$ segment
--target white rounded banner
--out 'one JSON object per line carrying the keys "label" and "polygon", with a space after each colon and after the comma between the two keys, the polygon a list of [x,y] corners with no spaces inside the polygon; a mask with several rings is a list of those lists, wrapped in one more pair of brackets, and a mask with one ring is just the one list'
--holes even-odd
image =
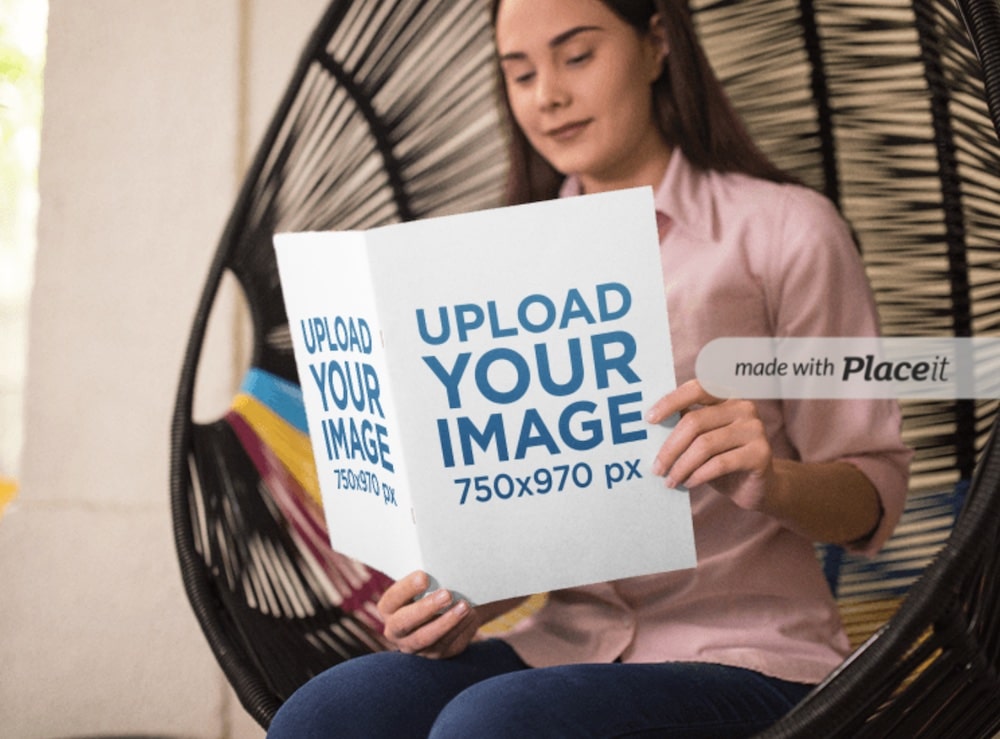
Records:
{"label": "white rounded banner", "polygon": [[935,399],[1000,398],[1000,339],[990,338],[918,337],[864,337],[800,338],[740,337],[714,339],[702,349],[696,361],[696,376],[706,391],[718,397],[812,399],[908,398]]}

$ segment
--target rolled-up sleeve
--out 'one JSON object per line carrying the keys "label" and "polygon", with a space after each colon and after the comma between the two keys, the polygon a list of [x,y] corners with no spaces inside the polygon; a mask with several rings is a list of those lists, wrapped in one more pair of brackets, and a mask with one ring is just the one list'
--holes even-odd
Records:
{"label": "rolled-up sleeve", "polygon": [[[769,254],[780,262],[770,274],[781,275],[781,282],[768,298],[777,337],[869,337],[879,334],[878,312],[859,252],[846,223],[828,200],[802,188],[786,188],[787,201],[781,237]],[[784,431],[803,462],[845,461],[857,467],[877,489],[884,514],[872,536],[849,547],[854,552],[870,556],[876,553],[891,535],[903,511],[908,488],[911,451],[901,439],[901,412],[897,400],[783,400]]]}

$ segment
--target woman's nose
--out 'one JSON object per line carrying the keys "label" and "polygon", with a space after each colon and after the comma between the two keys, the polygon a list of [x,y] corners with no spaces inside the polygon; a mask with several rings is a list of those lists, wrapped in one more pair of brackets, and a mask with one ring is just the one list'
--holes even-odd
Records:
{"label": "woman's nose", "polygon": [[549,110],[564,107],[570,102],[571,95],[561,76],[555,71],[538,71],[538,83],[536,87],[537,102],[540,109]]}

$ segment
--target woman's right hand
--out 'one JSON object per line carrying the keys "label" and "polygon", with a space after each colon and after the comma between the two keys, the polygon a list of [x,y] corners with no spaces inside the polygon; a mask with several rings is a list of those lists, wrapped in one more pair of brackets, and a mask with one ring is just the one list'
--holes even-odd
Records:
{"label": "woman's right hand", "polygon": [[378,603],[378,611],[385,624],[384,635],[396,649],[402,652],[440,659],[452,657],[462,653],[472,640],[481,624],[476,609],[463,599],[456,600],[449,590],[439,589],[420,597],[429,588],[430,578],[423,571],[416,571],[397,581],[384,592]]}

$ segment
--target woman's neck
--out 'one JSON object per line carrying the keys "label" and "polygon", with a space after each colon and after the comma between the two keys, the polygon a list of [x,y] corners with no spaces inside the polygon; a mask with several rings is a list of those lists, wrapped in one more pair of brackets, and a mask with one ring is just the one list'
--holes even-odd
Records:
{"label": "woman's neck", "polygon": [[672,147],[664,145],[652,149],[648,154],[641,159],[639,165],[630,169],[626,172],[608,173],[604,175],[598,175],[578,174],[582,193],[592,194],[635,187],[650,186],[656,189],[662,181],[668,167],[672,153]]}

